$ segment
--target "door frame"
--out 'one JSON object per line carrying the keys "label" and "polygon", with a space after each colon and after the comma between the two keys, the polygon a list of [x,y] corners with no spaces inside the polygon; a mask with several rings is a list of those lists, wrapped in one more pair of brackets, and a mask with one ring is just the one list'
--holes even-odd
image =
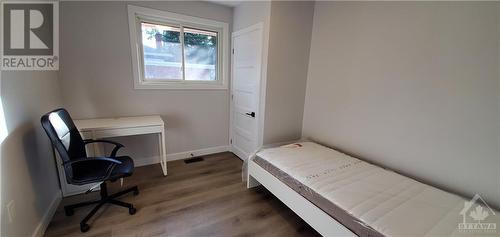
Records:
{"label": "door frame", "polygon": [[[242,34],[257,30],[261,31],[260,64],[260,77],[258,82],[259,94],[257,105],[257,109],[258,113],[256,117],[257,123],[257,149],[261,148],[263,144],[263,140],[265,104],[265,96],[266,80],[267,66],[263,63],[267,61],[267,51],[263,48],[267,46],[266,43],[266,39],[264,31],[264,26],[263,22],[259,22],[259,23],[246,27],[240,30],[236,31],[231,34],[231,77],[229,97],[230,104],[230,108],[229,110],[230,114],[229,139],[228,144],[229,142],[230,151],[234,153],[236,152],[233,148],[232,142],[233,138],[233,123],[234,119],[233,116],[234,108],[233,97],[233,93],[234,65],[234,38]],[[238,156],[240,159],[242,158]]]}

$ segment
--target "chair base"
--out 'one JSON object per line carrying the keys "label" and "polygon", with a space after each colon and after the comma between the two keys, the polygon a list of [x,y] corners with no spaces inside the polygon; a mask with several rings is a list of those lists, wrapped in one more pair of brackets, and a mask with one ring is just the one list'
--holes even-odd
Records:
{"label": "chair base", "polygon": [[108,196],[106,181],[100,184],[100,194],[101,200],[83,202],[75,204],[65,206],[64,208],[66,216],[70,216],[74,214],[74,209],[85,206],[97,204],[87,215],[80,223],[80,228],[81,232],[86,232],[91,228],[87,223],[88,221],[103,205],[108,203],[128,208],[130,215],[134,215],[137,211],[132,204],[124,202],[117,200],[117,198],[128,193],[133,192],[134,195],[138,195],[139,191],[137,186],[134,186],[125,190],[116,193]]}

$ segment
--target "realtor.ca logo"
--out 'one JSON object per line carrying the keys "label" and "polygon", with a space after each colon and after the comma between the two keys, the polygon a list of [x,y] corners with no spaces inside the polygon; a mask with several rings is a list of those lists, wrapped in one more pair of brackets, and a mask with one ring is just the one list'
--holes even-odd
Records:
{"label": "realtor.ca logo", "polygon": [[15,2],[11,1],[2,3],[2,42],[1,63],[0,65],[2,70],[58,70],[59,66],[58,29],[58,6],[57,2]]}
{"label": "realtor.ca logo", "polygon": [[462,223],[458,223],[458,228],[460,232],[475,233],[496,233],[496,223],[488,222],[488,217],[495,216],[496,214],[494,210],[490,208],[486,202],[477,193],[470,201],[466,201],[463,208],[460,213],[463,219]]}

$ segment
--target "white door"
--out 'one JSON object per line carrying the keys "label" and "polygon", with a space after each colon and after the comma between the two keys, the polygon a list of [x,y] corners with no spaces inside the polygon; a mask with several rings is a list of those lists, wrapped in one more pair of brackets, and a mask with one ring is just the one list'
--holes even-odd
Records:
{"label": "white door", "polygon": [[262,24],[260,23],[233,33],[232,38],[233,53],[232,62],[231,112],[231,146],[232,152],[242,159],[246,159],[250,155],[258,149],[258,135],[259,119],[262,118],[259,113],[262,54]]}

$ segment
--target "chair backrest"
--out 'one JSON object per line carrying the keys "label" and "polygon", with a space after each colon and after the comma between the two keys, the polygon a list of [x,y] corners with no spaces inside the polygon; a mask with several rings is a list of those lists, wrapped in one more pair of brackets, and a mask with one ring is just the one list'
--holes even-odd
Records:
{"label": "chair backrest", "polygon": [[[68,162],[75,159],[82,158],[87,156],[83,140],[80,134],[68,112],[64,109],[60,108],[46,114],[41,117],[41,123],[51,141],[61,158],[63,163]],[[70,184],[73,177],[73,171],[71,166],[64,166],[67,180]]]}

